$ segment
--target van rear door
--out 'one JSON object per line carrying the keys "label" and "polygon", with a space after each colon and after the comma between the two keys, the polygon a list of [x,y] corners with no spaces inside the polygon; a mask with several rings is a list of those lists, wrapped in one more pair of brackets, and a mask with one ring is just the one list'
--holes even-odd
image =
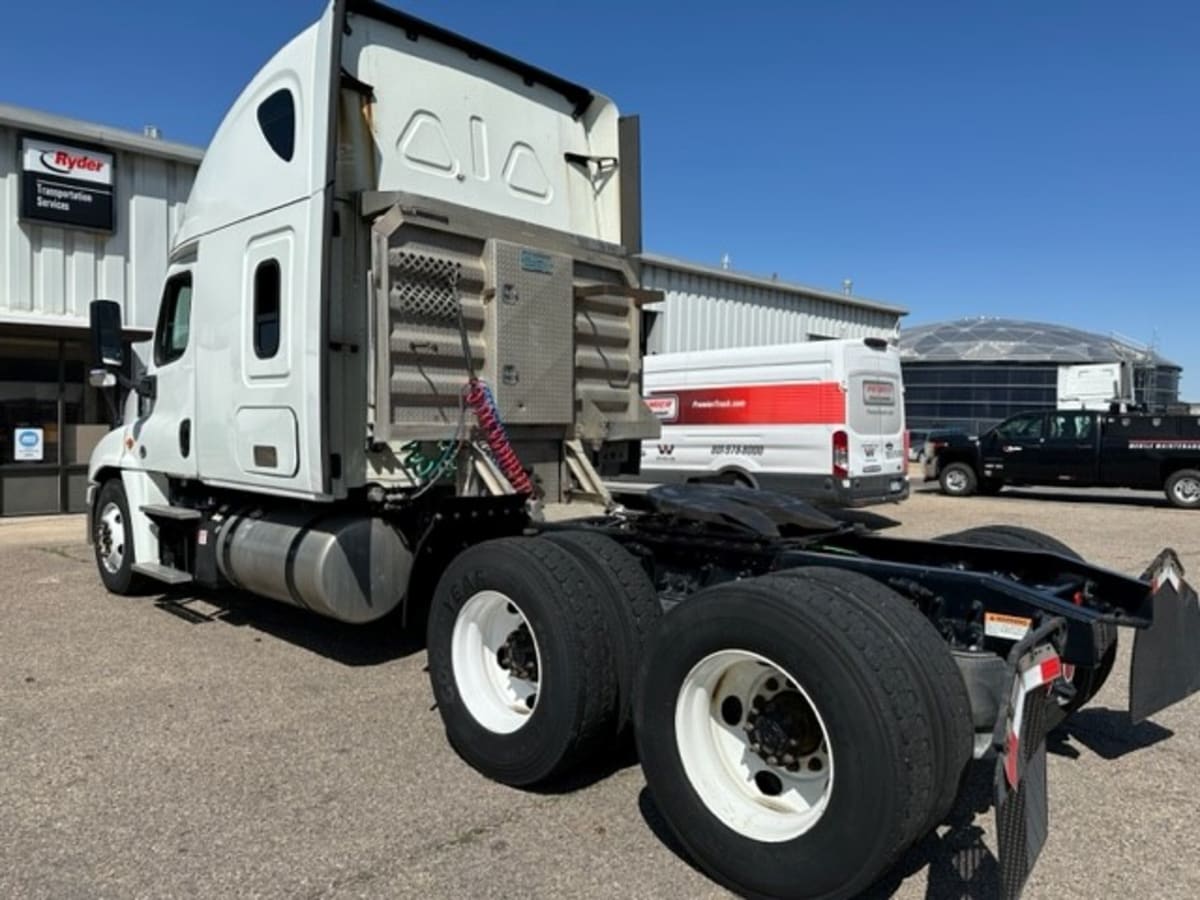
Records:
{"label": "van rear door", "polygon": [[849,434],[850,474],[852,478],[891,475],[901,478],[907,469],[904,451],[904,419],[901,375],[898,353],[884,342],[869,339],[861,343],[849,344],[846,349],[847,427]]}

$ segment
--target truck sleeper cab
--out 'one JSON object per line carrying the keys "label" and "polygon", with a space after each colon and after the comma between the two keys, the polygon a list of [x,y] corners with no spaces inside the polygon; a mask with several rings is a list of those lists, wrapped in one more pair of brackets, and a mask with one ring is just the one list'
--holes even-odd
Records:
{"label": "truck sleeper cab", "polygon": [[660,439],[642,443],[642,479],[651,482],[701,482],[735,484],[784,491],[825,505],[856,506],[903,499],[908,496],[907,455],[900,362],[896,349],[880,339],[869,338],[651,355],[644,362],[646,400],[663,426]]}
{"label": "truck sleeper cab", "polygon": [[[658,297],[638,288],[626,245],[638,231],[635,131],[606,98],[494,50],[368,0],[339,0],[265,65],[231,107],[204,159],[170,260],[147,374],[124,375],[116,304],[94,302],[95,384],[128,388],[122,423],[97,446],[89,468],[92,536],[100,579],[117,595],[173,584],[216,593],[237,588],[338,620],[366,625],[394,613],[426,613],[430,687],[451,746],[482,774],[520,788],[551,782],[635,737],[648,783],[669,825],[706,873],[739,893],[797,897],[857,894],[949,814],[970,757],[994,751],[1002,889],[1015,896],[1036,859],[1045,820],[1045,729],[1089,701],[1111,670],[1118,624],[1137,631],[1131,709],[1141,719],[1200,688],[1200,605],[1170,550],[1139,580],[1092,567],[1047,535],[989,527],[918,542],[883,537],[890,521],[867,511],[822,510],[789,495],[706,484],[661,486],[628,506],[614,505],[601,479],[638,471],[638,442],[659,439],[660,425],[642,399],[641,305]],[[841,466],[848,484],[904,466],[898,373],[883,348],[860,344],[824,392],[837,412],[816,441],[820,471]],[[556,526],[545,521],[546,504],[583,501],[595,514]]]}

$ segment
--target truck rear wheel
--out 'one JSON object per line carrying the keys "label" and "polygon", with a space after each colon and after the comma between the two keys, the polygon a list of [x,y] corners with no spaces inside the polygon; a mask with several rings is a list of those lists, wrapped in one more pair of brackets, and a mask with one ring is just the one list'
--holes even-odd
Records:
{"label": "truck rear wheel", "polygon": [[605,610],[609,615],[609,630],[613,638],[614,662],[618,688],[617,732],[626,737],[632,714],[633,693],[637,667],[654,627],[662,616],[662,610],[654,584],[633,555],[613,539],[600,534],[570,531],[546,533],[544,538],[563,547],[581,563],[601,587]]}
{"label": "truck rear wheel", "polygon": [[936,772],[930,721],[915,674],[900,649],[898,636],[856,597],[804,578],[768,576],[702,590],[664,618],[640,671],[635,733],[643,769],[659,810],[696,862],[714,878],[743,895],[824,898],[853,896],[873,882],[899,856],[931,812]]}
{"label": "truck rear wheel", "polygon": [[942,492],[951,496],[969,496],[976,492],[977,482],[977,477],[972,467],[965,463],[958,462],[950,464],[943,469],[939,477],[939,482]]}
{"label": "truck rear wheel", "polygon": [[929,817],[912,837],[919,839],[943,821],[953,808],[963,773],[973,751],[973,732],[970,700],[965,683],[947,644],[930,621],[907,599],[885,585],[861,573],[826,567],[807,567],[783,571],[779,576],[803,579],[848,598],[853,597],[863,602],[863,608],[875,616],[898,637],[899,645],[908,657],[908,669],[917,675],[923,691],[923,701],[931,714],[937,775],[934,804]]}
{"label": "truck rear wheel", "polygon": [[[989,525],[976,527],[940,536],[933,540],[980,546],[1044,551],[1081,561],[1082,557],[1070,546],[1050,535],[1032,529],[1006,525]],[[1107,680],[1115,663],[1118,640],[1116,627],[1108,623],[1101,623],[1096,626],[1097,641],[1107,648],[1096,666],[1076,666],[1070,681],[1075,690],[1075,696],[1061,705],[1066,715],[1072,714],[1092,699],[1099,691]]]}
{"label": "truck rear wheel", "polygon": [[508,538],[477,544],[454,559],[438,583],[429,613],[428,634],[429,669],[434,694],[450,743],[469,764],[492,779],[516,786],[528,786],[562,775],[589,757],[612,736],[617,709],[617,685],[604,596],[597,581],[566,549],[542,539]]}
{"label": "truck rear wheel", "polygon": [[101,487],[96,501],[92,526],[93,545],[98,571],[107,590],[113,593],[126,596],[143,592],[147,587],[145,579],[133,572],[134,556],[132,527],[126,493],[119,477],[108,479]]}
{"label": "truck rear wheel", "polygon": [[1200,471],[1189,469],[1173,472],[1168,478],[1164,486],[1165,494],[1172,505],[1181,508],[1191,509],[1200,508]]}

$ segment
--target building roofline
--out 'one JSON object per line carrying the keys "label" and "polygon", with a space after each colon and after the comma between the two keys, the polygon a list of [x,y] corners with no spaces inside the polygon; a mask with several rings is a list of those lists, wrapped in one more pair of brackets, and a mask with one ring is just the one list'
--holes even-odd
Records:
{"label": "building roofline", "polygon": [[133,132],[76,119],[64,117],[10,104],[0,103],[0,124],[26,130],[101,144],[115,149],[180,161],[198,165],[203,160],[204,148],[165,140],[149,138]]}
{"label": "building roofline", "polygon": [[640,253],[635,258],[644,263],[674,269],[806,297],[813,297],[846,305],[903,316],[908,315],[911,310],[902,306],[817,288],[802,284],[683,260],[673,257],[651,253]]}

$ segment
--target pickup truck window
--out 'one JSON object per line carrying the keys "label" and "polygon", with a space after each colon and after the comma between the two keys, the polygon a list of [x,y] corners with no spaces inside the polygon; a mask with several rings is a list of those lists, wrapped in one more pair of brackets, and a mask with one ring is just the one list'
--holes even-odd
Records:
{"label": "pickup truck window", "polygon": [[191,273],[184,273],[168,280],[164,292],[154,344],[154,361],[157,366],[163,366],[181,357],[186,350],[190,331],[190,311],[192,288]]}
{"label": "pickup truck window", "polygon": [[1000,437],[1008,439],[1039,439],[1043,433],[1044,417],[1041,413],[1015,417],[997,427],[997,433]]}
{"label": "pickup truck window", "polygon": [[1058,440],[1071,440],[1076,441],[1089,440],[1092,435],[1092,427],[1093,415],[1086,413],[1056,413],[1050,416],[1050,438]]}

